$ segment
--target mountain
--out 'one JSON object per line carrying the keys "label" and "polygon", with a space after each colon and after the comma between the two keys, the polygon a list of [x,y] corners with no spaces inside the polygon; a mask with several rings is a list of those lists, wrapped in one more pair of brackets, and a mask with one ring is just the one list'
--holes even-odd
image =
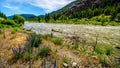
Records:
{"label": "mountain", "polygon": [[[29,18],[31,18],[38,17],[33,14],[19,14],[26,19]],[[9,20],[10,19],[14,16],[12,15],[13,16],[8,16]]]}
{"label": "mountain", "polygon": [[[64,16],[62,15],[66,16],[70,16],[75,14],[78,15],[76,14],[81,13],[81,15],[83,10],[85,15],[88,11],[89,13],[88,9],[92,10],[90,11],[94,10],[92,11],[96,10],[96,9],[101,11],[101,13],[99,11],[99,14],[102,14],[105,10],[106,12],[106,8],[108,11],[109,9],[111,13],[113,10],[118,10],[118,14],[119,12],[120,0],[77,0],[69,4],[61,9],[57,11],[53,12],[53,14],[57,15],[59,17]],[[119,8],[117,9],[112,9],[114,8]]]}
{"label": "mountain", "polygon": [[37,17],[33,14],[20,14],[21,16],[25,18],[25,19],[30,18]]}
{"label": "mountain", "polygon": [[51,12],[50,14],[53,15],[57,13],[65,11],[67,9],[74,4],[74,3],[79,1],[80,0],[75,0],[77,1],[74,1],[62,8],[56,11]]}
{"label": "mountain", "polygon": [[38,15],[40,16],[36,16],[39,18],[44,18],[45,15]]}

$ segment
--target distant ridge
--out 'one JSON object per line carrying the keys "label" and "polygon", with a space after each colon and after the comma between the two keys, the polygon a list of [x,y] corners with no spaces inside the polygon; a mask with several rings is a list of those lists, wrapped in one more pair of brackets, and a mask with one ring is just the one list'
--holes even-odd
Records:
{"label": "distant ridge", "polygon": [[[20,15],[26,19],[28,18],[32,18],[37,17],[36,15],[32,14],[18,14]],[[8,16],[9,19],[12,19],[13,15],[12,16]]]}

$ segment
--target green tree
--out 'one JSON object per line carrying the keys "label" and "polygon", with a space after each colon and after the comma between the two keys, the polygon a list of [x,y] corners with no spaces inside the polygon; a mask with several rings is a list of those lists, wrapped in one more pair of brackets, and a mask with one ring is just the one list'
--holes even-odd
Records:
{"label": "green tree", "polygon": [[116,16],[117,13],[114,9],[111,13],[111,20],[114,20]]}
{"label": "green tree", "polygon": [[38,18],[38,22],[41,22],[41,18]]}
{"label": "green tree", "polygon": [[53,18],[56,22],[57,16],[56,15],[53,15]]}
{"label": "green tree", "polygon": [[120,22],[120,13],[118,13],[116,17],[117,21]]}
{"label": "green tree", "polygon": [[12,21],[13,19],[17,24],[21,25],[24,24],[25,19],[21,16],[17,14],[13,15]]}
{"label": "green tree", "polygon": [[47,14],[45,14],[45,22],[48,22],[50,20],[50,16],[49,13]]}
{"label": "green tree", "polygon": [[0,11],[0,17],[1,17],[5,19],[7,19],[7,16],[5,14]]}

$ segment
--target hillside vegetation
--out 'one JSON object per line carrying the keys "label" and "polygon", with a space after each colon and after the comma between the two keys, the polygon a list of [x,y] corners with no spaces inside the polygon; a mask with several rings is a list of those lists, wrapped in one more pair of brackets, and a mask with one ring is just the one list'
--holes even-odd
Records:
{"label": "hillside vegetation", "polygon": [[75,24],[87,24],[102,25],[120,25],[120,1],[118,0],[77,0],[69,4],[61,9],[57,11],[51,12],[53,13],[48,13],[44,16],[40,17],[36,17],[30,18],[27,20],[32,21],[44,22],[55,23],[60,23]]}

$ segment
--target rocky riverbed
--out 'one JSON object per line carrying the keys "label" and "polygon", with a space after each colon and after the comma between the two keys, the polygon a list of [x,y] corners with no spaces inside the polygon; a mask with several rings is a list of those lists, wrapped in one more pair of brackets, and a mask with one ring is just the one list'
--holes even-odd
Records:
{"label": "rocky riverbed", "polygon": [[111,45],[119,46],[120,44],[120,26],[108,26],[92,25],[80,25],[76,24],[78,25],[74,24],[59,24],[39,23],[25,22],[24,27],[26,30],[31,30],[37,32],[35,33],[46,34],[51,34],[49,35],[53,34],[51,35],[61,37],[63,38],[76,36],[83,40],[84,40],[89,43],[90,42],[95,42],[96,37],[98,36],[98,41],[99,43],[103,43]]}

